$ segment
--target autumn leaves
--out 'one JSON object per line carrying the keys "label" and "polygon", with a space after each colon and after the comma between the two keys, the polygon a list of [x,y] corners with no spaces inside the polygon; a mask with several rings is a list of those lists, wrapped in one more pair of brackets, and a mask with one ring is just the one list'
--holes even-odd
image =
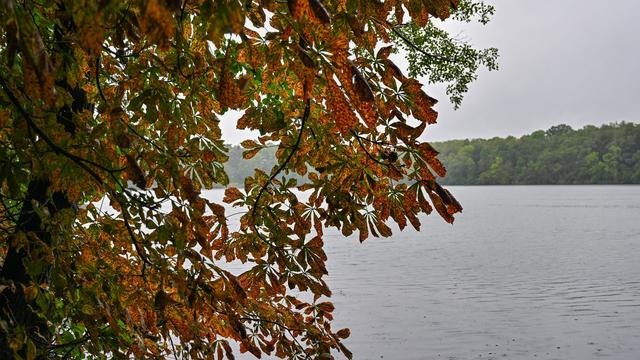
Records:
{"label": "autumn leaves", "polygon": [[[50,179],[54,190],[83,205],[76,213],[68,212],[70,227],[39,229],[48,237],[53,230],[60,241],[51,247],[53,281],[35,295],[47,312],[39,315],[51,325],[51,343],[100,357],[109,354],[137,357],[233,358],[230,341],[238,341],[242,351],[298,359],[329,357],[337,351],[351,357],[343,342],[350,331],[331,329],[333,306],[328,300],[323,236],[326,228],[335,228],[346,236],[357,233],[360,240],[392,234],[392,225],[420,227],[420,214],[436,211],[448,222],[461,207],[450,193],[437,184],[437,177],[446,174],[434,148],[420,140],[425,129],[436,121],[435,101],[424,92],[419,82],[404,74],[391,60],[391,27],[409,17],[424,25],[429,15],[446,16],[454,3],[448,0],[330,1],[316,0],[106,1],[63,8],[57,2],[14,2],[9,10],[0,8],[5,44],[0,47],[1,99],[8,109],[0,131],[2,163],[10,168],[6,173],[21,174],[21,184],[0,187],[0,193],[17,209],[22,208],[28,183],[38,176]],[[215,184],[227,185],[225,143],[219,126],[229,108],[243,112],[236,127],[258,130],[258,138],[242,142],[248,159],[267,147],[276,147],[277,166],[257,171],[236,188],[226,188],[223,202],[239,207],[239,228],[232,229],[224,207],[203,196]],[[246,271],[234,275],[225,268],[226,262],[245,262]],[[95,201],[111,201],[115,212],[105,212]],[[294,296],[299,291],[311,293],[308,302]],[[57,224],[43,211],[41,224]],[[74,99],[84,103],[74,111]]]}

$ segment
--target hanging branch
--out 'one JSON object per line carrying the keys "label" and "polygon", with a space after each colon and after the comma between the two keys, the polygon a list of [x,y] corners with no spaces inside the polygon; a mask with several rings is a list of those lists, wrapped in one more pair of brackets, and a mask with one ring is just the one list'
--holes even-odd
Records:
{"label": "hanging branch", "polygon": [[[88,173],[100,186],[105,186],[104,181],[98,174],[85,163],[87,163],[107,172],[111,175],[120,170],[111,170],[94,162],[75,155],[64,149],[51,140],[45,132],[37,126],[25,109],[21,105],[18,100],[8,86],[4,78],[0,76],[0,83],[5,93],[16,107],[20,113],[25,119],[29,128],[33,129],[47,144],[53,151],[66,157]],[[137,253],[143,261],[143,278],[146,265],[152,265],[144,253],[136,239],[128,220],[128,215],[123,207],[123,216],[127,230],[131,238]],[[123,205],[116,195],[116,198],[121,205]],[[113,191],[111,191],[113,196]]]}
{"label": "hanging branch", "polygon": [[388,22],[384,23],[372,19],[381,25],[387,27],[395,34],[400,38],[409,46],[422,54],[427,57],[444,62],[449,62],[453,63],[457,62],[457,59],[453,59],[429,53],[415,44],[403,33],[396,28],[399,26],[404,26],[408,24],[393,25]]}
{"label": "hanging branch", "polygon": [[[307,100],[304,112],[302,117],[300,130],[297,137],[296,141],[293,147],[287,157],[273,173],[261,188],[255,200],[251,214],[252,218],[254,218],[261,198],[264,192],[267,188],[281,171],[285,168],[293,156],[298,149],[300,144],[305,125],[310,113],[310,100]],[[275,247],[275,245],[262,236],[255,226],[255,224],[252,224],[253,229],[261,240],[273,247]]]}
{"label": "hanging branch", "polygon": [[[294,329],[290,328],[283,324],[278,322],[264,319],[260,318],[244,317],[242,317],[237,320],[248,321],[250,321],[263,323],[267,323],[275,325],[280,327],[286,330],[300,349],[304,352],[304,348],[293,333],[293,331],[302,331],[302,329]],[[305,354],[305,359],[309,359],[309,354]]]}

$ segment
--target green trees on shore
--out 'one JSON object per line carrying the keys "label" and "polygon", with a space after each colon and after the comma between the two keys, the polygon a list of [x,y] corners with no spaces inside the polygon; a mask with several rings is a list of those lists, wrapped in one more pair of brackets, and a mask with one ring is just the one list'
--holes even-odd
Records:
{"label": "green trees on shore", "polygon": [[540,130],[518,138],[513,137],[501,138],[465,140],[455,140],[438,143],[434,143],[434,147],[439,151],[448,171],[443,183],[451,184],[617,184],[640,183],[640,125],[621,122],[598,127],[590,125],[576,131],[567,125],[557,125],[545,131]]}
{"label": "green trees on shore", "polygon": [[[501,138],[445,141],[433,144],[447,168],[447,174],[442,183],[454,185],[507,184],[640,184],[640,124],[622,122],[605,125],[598,127],[590,125],[578,130],[573,129],[567,125],[557,125],[545,131],[540,130],[518,138],[513,137]],[[231,146],[229,154],[231,159],[227,170],[231,182],[238,182],[253,172],[253,168],[270,169],[273,165],[273,153],[267,149],[251,160],[242,160],[242,148]]]}

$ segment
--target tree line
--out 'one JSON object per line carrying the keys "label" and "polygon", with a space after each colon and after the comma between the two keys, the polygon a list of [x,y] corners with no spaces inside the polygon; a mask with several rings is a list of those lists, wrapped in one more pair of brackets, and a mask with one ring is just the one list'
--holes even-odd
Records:
{"label": "tree line", "polygon": [[[519,138],[511,136],[504,138],[452,140],[432,143],[433,147],[440,152],[440,156],[448,171],[442,182],[451,185],[506,185],[545,184],[640,184],[640,124],[622,122],[603,125],[599,127],[589,125],[577,130],[565,124],[554,126],[545,131],[539,130]],[[269,171],[275,164],[275,148],[266,148],[247,161],[242,158],[243,149],[239,146],[229,146],[230,161],[224,166],[231,183],[240,183],[257,168]]]}
{"label": "tree line", "polygon": [[608,124],[598,127],[590,125],[576,131],[566,124],[554,126],[545,131],[539,130],[519,138],[515,137],[448,141],[433,144],[447,166],[447,174],[443,182],[449,184],[472,185],[483,184],[640,184],[640,124],[622,122]]}

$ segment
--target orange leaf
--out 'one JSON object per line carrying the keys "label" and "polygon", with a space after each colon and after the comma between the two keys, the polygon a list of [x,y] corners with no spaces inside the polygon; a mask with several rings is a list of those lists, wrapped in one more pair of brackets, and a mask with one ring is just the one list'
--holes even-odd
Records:
{"label": "orange leaf", "polygon": [[225,190],[225,195],[223,199],[223,202],[231,204],[237,200],[244,198],[244,196],[239,189],[238,189],[234,187],[230,187],[226,189]]}
{"label": "orange leaf", "polygon": [[372,91],[367,81],[357,67],[356,68],[353,64],[351,68],[352,69],[354,85],[358,95],[360,99],[367,102],[371,102],[375,99]]}
{"label": "orange leaf", "polygon": [[262,147],[258,147],[250,150],[243,151],[242,155],[244,159],[250,159],[252,158],[259,153],[262,149]]}
{"label": "orange leaf", "polygon": [[344,328],[340,330],[336,333],[336,334],[339,338],[344,339],[348,338],[350,335],[350,329],[348,328]]}

